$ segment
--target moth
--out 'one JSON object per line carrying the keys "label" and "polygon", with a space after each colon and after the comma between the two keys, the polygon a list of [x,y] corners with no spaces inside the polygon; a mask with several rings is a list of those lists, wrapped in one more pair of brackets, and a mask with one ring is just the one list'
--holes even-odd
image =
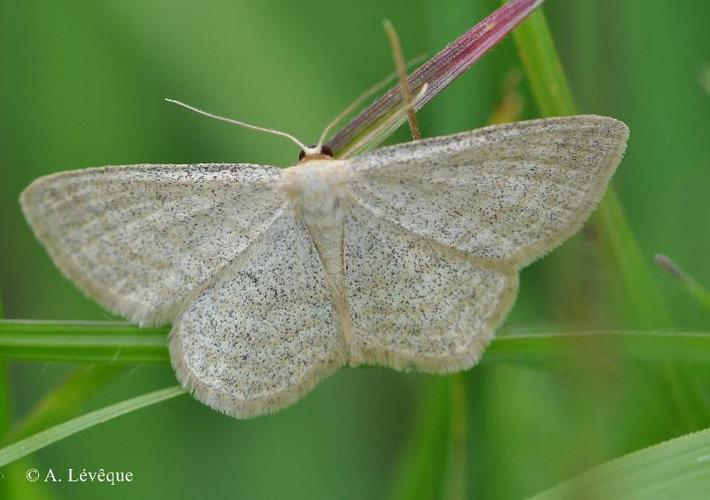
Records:
{"label": "moth", "polygon": [[298,164],[284,169],[257,164],[127,165],[65,172],[36,179],[21,195],[22,209],[35,234],[62,273],[104,308],[141,325],[173,324],[169,339],[170,358],[178,380],[200,401],[237,419],[272,413],[297,401],[321,380],[342,367],[365,364],[442,374],[468,369],[477,362],[516,298],[519,270],[556,247],[580,228],[601,198],[625,150],[629,130],[622,122],[602,116],[575,116],[513,123],[380,148],[349,159],[334,159],[326,146],[304,147]]}

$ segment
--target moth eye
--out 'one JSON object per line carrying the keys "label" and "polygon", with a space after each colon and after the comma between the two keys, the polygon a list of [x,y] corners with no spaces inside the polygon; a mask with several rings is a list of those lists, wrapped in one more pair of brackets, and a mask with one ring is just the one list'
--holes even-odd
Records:
{"label": "moth eye", "polygon": [[303,161],[303,159],[310,155],[315,156],[324,155],[332,158],[333,154],[332,150],[329,146],[325,145],[319,146],[316,144],[312,144],[306,149],[310,151],[309,153],[305,150],[301,150],[299,153],[299,161]]}

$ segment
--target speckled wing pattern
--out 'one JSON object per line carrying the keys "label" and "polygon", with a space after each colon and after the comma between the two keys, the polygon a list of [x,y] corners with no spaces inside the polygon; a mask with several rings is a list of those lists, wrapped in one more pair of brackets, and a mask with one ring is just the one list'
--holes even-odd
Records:
{"label": "speckled wing pattern", "polygon": [[519,268],[555,247],[580,227],[598,201],[623,154],[628,132],[624,124],[610,118],[583,116],[516,123],[378,149],[351,160],[317,160],[286,169],[246,164],[146,165],[90,169],[53,175],[36,180],[20,197],[25,215],[57,266],[91,298],[142,325],[173,324],[169,342],[171,360],[179,380],[201,401],[234,417],[245,418],[276,411],[296,401],[326,376],[344,365],[372,364],[442,373],[468,368],[476,362],[515,299]]}
{"label": "speckled wing pattern", "polygon": [[352,160],[349,188],[353,204],[346,230],[346,285],[352,318],[354,362],[374,362],[401,369],[408,368],[444,373],[467,368],[475,363],[515,300],[519,269],[554,248],[579,229],[601,198],[625,150],[628,128],[620,121],[600,116],[578,116],[513,123],[378,149]]}
{"label": "speckled wing pattern", "polygon": [[21,204],[26,218],[59,269],[87,295],[109,310],[142,325],[158,325],[172,322],[191,297],[265,230],[283,209],[285,200],[274,195],[274,185],[280,174],[278,168],[244,164],[202,164],[198,165],[140,165],[94,168],[50,175],[36,180],[21,195]]}
{"label": "speckled wing pattern", "polygon": [[346,269],[345,285],[352,322],[351,364],[376,364],[402,370],[417,370],[438,373],[447,373],[472,366],[485,348],[494,330],[512,304],[517,290],[518,271],[511,267],[482,264],[473,258],[415,234],[383,218],[376,216],[360,205],[354,203],[348,217],[345,235]]}
{"label": "speckled wing pattern", "polygon": [[325,280],[323,267],[303,222],[292,211],[283,213],[254,245],[244,252],[214,285],[205,290],[187,308],[173,328],[170,341],[171,357],[179,379],[200,400],[226,413],[243,418],[255,416],[290,405],[315,386],[319,380],[343,366],[347,360],[347,350]]}
{"label": "speckled wing pattern", "polygon": [[433,138],[376,150],[354,159],[351,188],[354,198],[376,216],[384,218],[415,234],[488,262],[507,263],[519,268],[547,253],[578,230],[600,200],[625,150],[628,133],[626,125],[615,119],[591,115],[535,120],[487,127],[469,132]]}

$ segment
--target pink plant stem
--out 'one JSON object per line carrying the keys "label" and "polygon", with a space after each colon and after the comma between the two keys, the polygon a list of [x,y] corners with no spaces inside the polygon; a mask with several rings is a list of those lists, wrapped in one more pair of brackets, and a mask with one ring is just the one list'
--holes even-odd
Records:
{"label": "pink plant stem", "polygon": [[[509,33],[535,9],[542,4],[544,0],[511,0],[446,47],[412,73],[409,77],[410,88],[414,94],[425,83],[429,84],[427,90],[414,108],[418,109],[422,107],[471,66]],[[399,86],[395,86],[380,98],[354,118],[342,129],[329,140],[328,144],[335,153],[353,140],[356,136],[399,106],[402,98]]]}

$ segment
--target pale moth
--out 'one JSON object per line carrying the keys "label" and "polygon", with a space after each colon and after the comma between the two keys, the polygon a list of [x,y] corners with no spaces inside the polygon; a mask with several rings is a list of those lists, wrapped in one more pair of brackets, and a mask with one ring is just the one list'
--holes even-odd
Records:
{"label": "pale moth", "polygon": [[24,214],[59,269],[87,295],[109,310],[142,325],[173,324],[169,340],[170,359],[180,382],[200,401],[233,417],[246,418],[274,412],[297,401],[322,379],[344,366],[373,365],[443,374],[467,369],[476,363],[515,300],[519,269],[544,255],[577,231],[598,203],[625,150],[629,130],[622,122],[602,116],[574,116],[513,123],[385,147],[348,159],[333,159],[322,138],[313,148],[284,133],[302,147],[300,163],[286,169],[254,164],[135,165],[95,168],[55,174],[35,180],[20,196]]}

